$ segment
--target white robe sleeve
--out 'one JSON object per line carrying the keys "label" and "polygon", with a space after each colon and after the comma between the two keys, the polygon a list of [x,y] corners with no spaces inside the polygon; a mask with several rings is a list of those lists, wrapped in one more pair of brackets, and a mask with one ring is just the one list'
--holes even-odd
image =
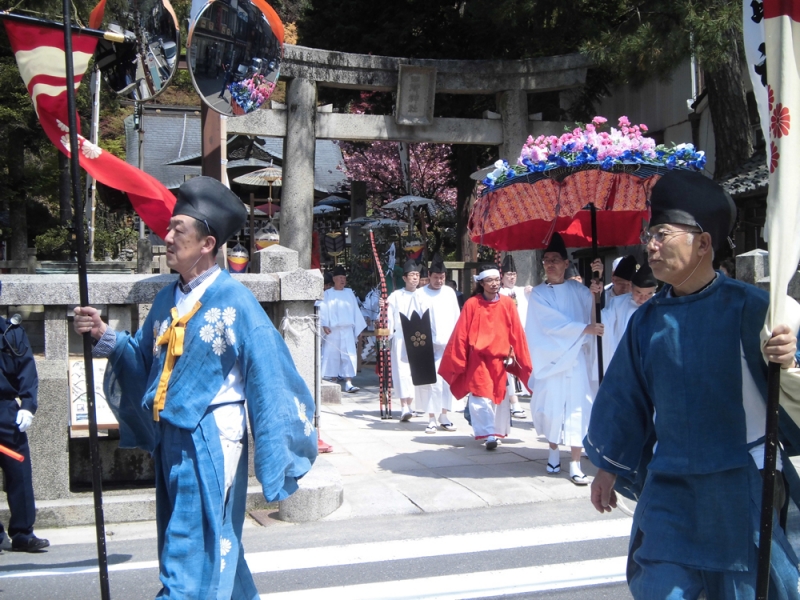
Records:
{"label": "white robe sleeve", "polygon": [[[529,300],[526,328],[526,335],[533,365],[533,376],[538,379],[549,377],[572,368],[578,359],[578,353],[583,352],[588,336],[583,332],[589,323],[590,313],[586,311],[586,322],[576,321],[558,310],[553,303],[555,293],[544,285],[534,289]],[[583,303],[584,298],[578,298],[577,302]],[[587,290],[590,301],[592,296]]]}

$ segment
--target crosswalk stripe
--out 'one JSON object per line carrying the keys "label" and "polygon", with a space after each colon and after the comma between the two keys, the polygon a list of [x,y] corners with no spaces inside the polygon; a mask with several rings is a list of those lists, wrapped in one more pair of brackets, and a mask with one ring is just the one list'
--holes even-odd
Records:
{"label": "crosswalk stripe", "polygon": [[248,565],[253,574],[268,572],[336,566],[480,552],[629,536],[632,520],[625,518],[512,530],[449,535],[433,537],[357,544],[259,552],[246,555]]}
{"label": "crosswalk stripe", "polygon": [[338,597],[350,600],[372,600],[376,598],[387,600],[408,600],[413,599],[436,600],[451,600],[483,598],[624,582],[627,556],[620,556],[611,558],[501,570],[395,581],[311,589],[260,595],[261,600],[317,600],[323,597]]}
{"label": "crosswalk stripe", "polygon": [[[623,537],[629,536],[632,521],[625,517],[604,520],[501,531],[481,532],[378,542],[246,553],[246,560],[253,574],[291,570],[340,566],[482,552]],[[51,568],[0,572],[0,579],[85,574],[98,574],[97,565],[90,566]],[[156,560],[109,565],[109,572],[159,568]]]}

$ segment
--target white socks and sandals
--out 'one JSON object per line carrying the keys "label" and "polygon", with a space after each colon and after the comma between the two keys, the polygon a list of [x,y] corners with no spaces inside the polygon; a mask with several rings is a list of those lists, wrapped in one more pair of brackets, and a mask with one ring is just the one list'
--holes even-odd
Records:
{"label": "white socks and sandals", "polygon": [[[583,473],[580,465],[580,461],[570,461],[570,480],[576,485],[581,486],[588,485],[589,481],[587,476]],[[548,474],[557,474],[561,472],[560,453],[558,449],[550,449],[546,469]]]}
{"label": "white socks and sandals", "polygon": [[449,419],[446,414],[441,414],[437,424],[435,417],[431,417],[425,431],[428,434],[432,434],[436,433],[439,428],[445,431],[456,431],[456,427]]}

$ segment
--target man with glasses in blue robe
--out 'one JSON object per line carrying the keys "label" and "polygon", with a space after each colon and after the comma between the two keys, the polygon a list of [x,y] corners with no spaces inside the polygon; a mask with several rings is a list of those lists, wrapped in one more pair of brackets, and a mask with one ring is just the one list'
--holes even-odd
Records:
{"label": "man with glasses in blue robe", "polygon": [[[712,270],[713,255],[732,230],[737,212],[732,200],[717,183],[696,172],[674,171],[663,176],[653,188],[647,249],[648,261],[656,278],[667,285],[633,314],[597,394],[584,446],[591,461],[600,469],[592,484],[592,504],[602,513],[616,506],[615,484],[638,497],[629,548],[627,578],[633,597],[638,600],[709,598],[735,600],[754,599],[764,448],[767,359],[788,368],[794,365],[797,339],[786,325],[777,325],[763,349],[759,337],[768,307],[768,294],[752,286],[738,282]],[[798,599],[798,562],[775,513],[770,599]],[[782,460],[788,476],[792,463]]]}

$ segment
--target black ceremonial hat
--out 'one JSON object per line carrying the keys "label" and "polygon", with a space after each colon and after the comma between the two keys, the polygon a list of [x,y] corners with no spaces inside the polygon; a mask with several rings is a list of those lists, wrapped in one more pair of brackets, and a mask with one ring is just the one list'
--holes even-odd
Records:
{"label": "black ceremonial hat", "polygon": [[658,283],[649,265],[645,263],[638,270],[634,275],[632,281],[632,285],[641,288],[657,287]]}
{"label": "black ceremonial hat", "polygon": [[501,270],[503,274],[507,273],[512,272],[516,273],[516,270],[513,256],[509,252],[504,258],[501,265]]}
{"label": "black ceremonial hat", "polygon": [[210,234],[216,238],[216,248],[220,247],[243,227],[247,218],[247,211],[238,196],[217,180],[206,176],[198,176],[183,183],[178,190],[177,199],[173,212],[173,216],[184,215],[192,217],[206,224]]}
{"label": "black ceremonial hat", "polygon": [[332,274],[334,277],[337,276],[346,276],[347,274],[346,270],[343,266],[339,265],[338,265],[334,267]]}
{"label": "black ceremonial hat", "polygon": [[429,277],[429,272],[427,267],[424,262],[422,264],[421,262],[419,269],[421,278],[425,278]]}
{"label": "black ceremonial hat", "polygon": [[613,272],[613,275],[630,282],[635,273],[638,264],[634,256],[628,255],[623,258],[618,264],[616,268]]}
{"label": "black ceremonial hat", "polygon": [[415,261],[409,257],[404,264],[403,269],[403,274],[406,275],[411,272],[420,272],[420,268],[419,264]]}
{"label": "black ceremonial hat", "polygon": [[332,272],[326,271],[323,276],[324,278],[324,285],[333,285],[333,277],[331,273]]}
{"label": "black ceremonial hat", "polygon": [[429,273],[446,273],[446,268],[443,261],[441,256],[438,253],[434,255],[429,268]]}
{"label": "black ceremonial hat", "polygon": [[543,253],[554,252],[559,253],[563,259],[567,259],[567,252],[565,244],[562,237],[559,233],[555,232],[552,236],[549,244]]}
{"label": "black ceremonial hat", "polygon": [[653,187],[650,200],[652,216],[649,227],[665,224],[680,224],[699,227],[711,235],[713,248],[717,249],[732,230],[736,220],[736,207],[731,197],[719,184],[697,172],[677,170],[664,174]]}

